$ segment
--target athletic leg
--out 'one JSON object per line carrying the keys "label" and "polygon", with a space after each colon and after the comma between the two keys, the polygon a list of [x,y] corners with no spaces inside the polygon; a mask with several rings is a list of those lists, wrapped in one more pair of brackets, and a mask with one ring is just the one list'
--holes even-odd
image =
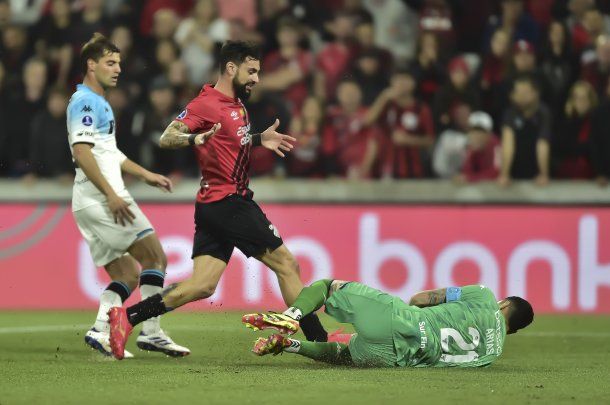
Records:
{"label": "athletic leg", "polygon": [[[151,233],[139,239],[130,246],[128,252],[140,263],[142,270],[139,278],[141,299],[144,300],[156,294],[160,294],[163,289],[167,263],[167,259],[159,240],[156,234]],[[153,317],[143,322],[143,326],[142,330],[144,334],[154,334],[160,332],[160,322],[159,317]]]}
{"label": "athletic leg", "polygon": [[[124,301],[128,298],[131,292],[137,285],[139,270],[137,262],[127,254],[112,261],[105,266],[107,272],[113,281],[109,284],[100,297],[100,304],[95,323],[91,329],[85,333],[85,342],[91,347],[108,356],[112,354],[109,340],[110,324],[109,326],[108,311],[115,306],[122,306]],[[133,357],[131,353],[125,352],[125,357]]]}
{"label": "athletic leg", "polygon": [[191,277],[181,282],[172,284],[159,293],[128,308],[127,313],[129,323],[134,326],[146,320],[163,314],[186,304],[190,302],[210,297],[215,291],[217,285],[226,267],[226,262],[211,256],[199,256],[194,259],[194,269]]}
{"label": "athletic leg", "polygon": [[354,365],[351,357],[348,346],[345,344],[334,342],[315,342],[301,341],[277,334],[273,334],[267,338],[260,338],[256,341],[252,351],[256,354],[260,356],[271,354],[277,355],[283,352],[290,353],[295,353],[312,359],[318,361],[339,365]]}
{"label": "athletic leg", "polygon": [[124,301],[126,301],[138,284],[139,269],[138,264],[131,256],[125,255],[111,262],[105,266],[105,270],[110,277],[112,281],[105,289],[100,298],[100,304],[94,327],[99,332],[109,333],[108,312],[113,306],[122,306]]}
{"label": "athletic leg", "polygon": [[[303,289],[302,283],[300,279],[300,268],[295,258],[284,244],[272,251],[268,250],[256,258],[275,272],[285,303],[289,306],[293,304]],[[328,335],[322,326],[317,315],[313,312],[308,313],[304,313],[302,318],[298,319],[302,330],[308,340],[323,342],[327,341]]]}
{"label": "athletic leg", "polygon": [[226,262],[211,256],[199,256],[194,259],[194,271],[190,278],[181,282],[170,285],[159,294],[154,295],[126,309],[117,307],[111,309],[109,313],[110,331],[110,343],[114,356],[118,359],[122,359],[124,355],[124,348],[128,338],[134,326],[148,319],[162,315],[189,302],[210,297],[214,292],[219,280],[226,266]]}
{"label": "athletic leg", "polygon": [[[167,264],[167,260],[157,236],[153,233],[151,233],[139,239],[129,247],[129,251],[132,256],[136,258],[141,265],[143,270],[140,274],[140,292],[143,301],[162,292]],[[177,344],[160,328],[160,316],[154,316],[143,321],[142,331],[137,338],[136,344],[140,349],[150,351],[156,351],[174,357],[182,357],[190,354],[190,350],[186,347]]]}

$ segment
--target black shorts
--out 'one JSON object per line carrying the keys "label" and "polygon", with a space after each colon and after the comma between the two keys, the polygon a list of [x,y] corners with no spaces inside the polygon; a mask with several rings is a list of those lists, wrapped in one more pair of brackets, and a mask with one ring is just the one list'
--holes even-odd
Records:
{"label": "black shorts", "polygon": [[235,246],[248,257],[260,255],[268,249],[272,251],[282,245],[283,241],[277,230],[267,218],[259,206],[251,199],[235,195],[231,195],[219,201],[208,203],[196,202],[194,219],[196,224],[194,239],[192,258],[204,255],[209,255],[228,263]]}

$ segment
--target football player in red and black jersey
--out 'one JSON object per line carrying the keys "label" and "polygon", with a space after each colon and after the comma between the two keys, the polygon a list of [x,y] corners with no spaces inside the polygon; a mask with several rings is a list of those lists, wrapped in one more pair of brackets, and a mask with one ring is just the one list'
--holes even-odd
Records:
{"label": "football player in red and black jersey", "polygon": [[[276,132],[279,120],[261,133],[251,133],[249,116],[243,103],[249,96],[252,88],[259,81],[260,59],[258,46],[246,42],[228,41],[222,48],[220,54],[220,76],[215,86],[205,84],[201,91],[166,129],[161,137],[160,146],[164,148],[192,147],[195,152],[201,171],[201,184],[195,207],[195,230],[193,250],[194,269],[191,278],[169,286],[162,292],[128,308],[115,307],[110,310],[111,344],[115,357],[122,359],[125,344],[133,326],[193,301],[211,297],[236,247],[249,257],[255,257],[276,273],[283,298],[287,305],[291,305],[303,288],[296,259],[284,244],[277,230],[253,200],[253,193],[249,188],[249,161],[252,148],[262,146],[282,156],[293,148],[295,138]],[[301,319],[301,327],[308,340],[327,341],[327,334],[316,315],[312,314]]]}

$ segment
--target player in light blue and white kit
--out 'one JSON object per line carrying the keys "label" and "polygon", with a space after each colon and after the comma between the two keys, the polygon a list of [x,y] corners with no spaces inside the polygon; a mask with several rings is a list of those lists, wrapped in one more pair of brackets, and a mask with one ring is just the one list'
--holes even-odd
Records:
{"label": "player in light blue and white kit", "polygon": [[[115,136],[116,128],[112,109],[104,97],[105,89],[116,86],[120,71],[120,50],[101,34],[96,34],[81,50],[81,64],[85,78],[71,98],[67,110],[67,125],[70,146],[76,170],[72,201],[72,210],[80,232],[88,244],[96,266],[104,266],[112,281],[101,295],[99,310],[95,324],[85,335],[86,343],[106,355],[110,356],[108,310],[112,307],[121,306],[139,283],[142,299],[162,293],[167,260],[153,228],[124,185],[122,172],[132,174],[148,184],[172,192],[172,183],[167,177],[149,171],[130,160],[117,148]],[[137,344],[141,349],[160,352],[176,357],[188,355],[190,351],[172,341],[161,328],[158,316],[144,323]]]}

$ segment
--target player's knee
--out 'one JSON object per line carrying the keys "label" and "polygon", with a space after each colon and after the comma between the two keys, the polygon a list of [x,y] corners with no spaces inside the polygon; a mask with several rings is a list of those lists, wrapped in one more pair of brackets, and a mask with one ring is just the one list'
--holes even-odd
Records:
{"label": "player's knee", "polygon": [[300,276],[300,267],[298,262],[294,256],[290,255],[286,255],[281,258],[279,262],[279,266],[274,270],[277,274],[292,275],[296,273],[297,276]]}
{"label": "player's knee", "polygon": [[162,250],[156,251],[149,252],[151,253],[143,260],[141,264],[144,269],[152,269],[159,270],[165,273],[167,265],[167,258],[165,254]]}

